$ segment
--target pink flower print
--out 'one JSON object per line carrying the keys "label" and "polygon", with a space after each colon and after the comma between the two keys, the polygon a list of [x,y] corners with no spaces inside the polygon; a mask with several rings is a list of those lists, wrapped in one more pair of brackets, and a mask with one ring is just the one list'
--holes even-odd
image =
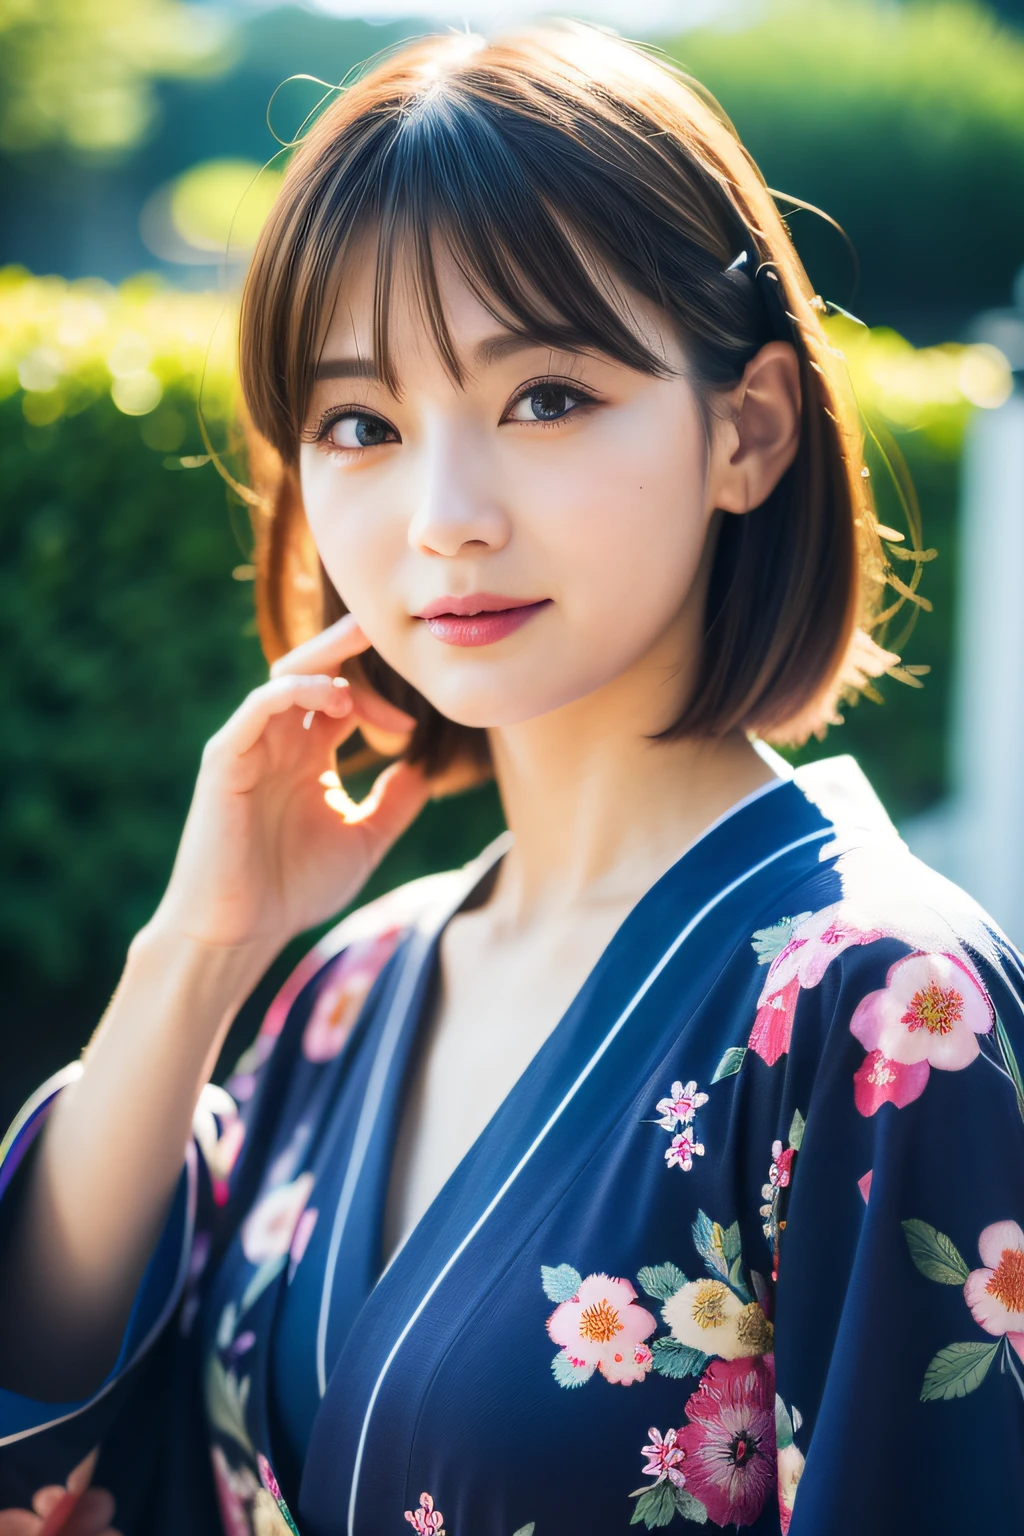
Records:
{"label": "pink flower print", "polygon": [[792,1164],[797,1150],[793,1148],[783,1149],[781,1140],[775,1140],[772,1145],[772,1161],[769,1171],[769,1185],[783,1188],[790,1184]]}
{"label": "pink flower print", "polygon": [[882,1102],[891,1101],[902,1107],[923,1093],[932,1066],[941,1070],[962,1070],[979,1055],[978,1035],[991,1032],[995,1014],[988,996],[970,971],[952,955],[915,953],[898,961],[888,970],[885,987],[867,994],[856,1007],[849,1027],[870,1055],[855,1077],[855,1098],[861,1114],[873,1114]]}
{"label": "pink flower print", "polygon": [[1020,1358],[1024,1361],[1024,1232],[1015,1221],[1000,1221],[986,1227],[980,1235],[978,1244],[982,1267],[971,1272],[964,1286],[965,1299],[975,1321],[989,1334],[1006,1337]]}
{"label": "pink flower print", "polygon": [[696,1110],[708,1102],[708,1094],[697,1091],[696,1081],[691,1080],[684,1087],[678,1080],[673,1083],[669,1095],[658,1101],[656,1108],[661,1117],[658,1123],[669,1132],[675,1131],[677,1123],[684,1126],[690,1124]]}
{"label": "pink flower print", "polygon": [[434,1508],[434,1502],[430,1494],[423,1492],[420,1496],[418,1508],[414,1511],[404,1511],[404,1517],[413,1527],[419,1536],[445,1536],[443,1525],[443,1515]]}
{"label": "pink flower print", "polygon": [[781,1536],[787,1536],[791,1521],[798,1485],[803,1473],[805,1462],[804,1455],[793,1442],[787,1446],[779,1448],[777,1456],[777,1477]]}
{"label": "pink flower print", "polygon": [[652,1369],[654,1360],[652,1350],[644,1343],[640,1343],[635,1346],[633,1354],[635,1365],[646,1375]]}
{"label": "pink flower print", "polygon": [[854,1075],[854,1092],[856,1108],[865,1117],[873,1115],[884,1102],[892,1102],[900,1109],[922,1095],[930,1073],[927,1061],[908,1066],[889,1059],[880,1050],[869,1052],[864,1062]]}
{"label": "pink flower print", "polygon": [[667,1430],[664,1438],[656,1428],[652,1427],[648,1431],[651,1443],[643,1447],[642,1454],[648,1460],[643,1470],[643,1475],[654,1477],[658,1483],[667,1479],[676,1487],[683,1487],[686,1480],[680,1468],[684,1458],[684,1452],[677,1445],[677,1430],[671,1429]]}
{"label": "pink flower print", "polygon": [[793,928],[789,941],[771,963],[759,1000],[759,1005],[786,987],[795,979],[802,989],[818,986],[831,962],[848,947],[872,942],[883,936],[881,930],[860,928],[856,923],[848,903],[837,902],[805,918]]}
{"label": "pink flower print", "polygon": [[241,1243],[246,1258],[253,1264],[261,1264],[268,1260],[288,1255],[301,1217],[314,1184],[314,1176],[307,1171],[291,1182],[273,1189],[260,1200],[246,1218],[241,1227]]}
{"label": "pink flower print", "polygon": [[247,1507],[255,1497],[259,1486],[251,1471],[246,1466],[235,1472],[219,1446],[213,1445],[210,1451],[217,1497],[221,1520],[226,1536],[250,1536],[251,1529],[247,1513]]}
{"label": "pink flower print", "polygon": [[282,1496],[277,1480],[269,1463],[262,1453],[257,1454],[257,1465],[261,1481],[263,1485],[275,1500],[280,1500]]}
{"label": "pink flower print", "polygon": [[343,951],[326,977],[322,980],[302,1037],[302,1052],[307,1060],[318,1064],[329,1061],[339,1054],[373,984],[395,949],[401,930],[396,927],[370,939],[353,942]]}
{"label": "pink flower print", "polygon": [[289,1265],[288,1278],[290,1282],[304,1255],[318,1218],[317,1208],[306,1207],[302,1212],[296,1224],[289,1251]]}
{"label": "pink flower print", "polygon": [[245,1140],[245,1128],[239,1116],[236,1103],[226,1091],[208,1084],[196,1109],[193,1119],[193,1133],[201,1151],[211,1183],[215,1204],[222,1206],[227,1203],[230,1177]]}
{"label": "pink flower print", "polygon": [[642,1307],[635,1304],[637,1292],[629,1281],[601,1274],[591,1274],[582,1281],[575,1296],[559,1305],[546,1323],[549,1335],[577,1368],[598,1368],[609,1382],[627,1385],[643,1379],[651,1367],[644,1353],[637,1359],[636,1348],[656,1330],[656,1319]]}
{"label": "pink flower print", "polygon": [[705,1149],[702,1143],[695,1141],[693,1127],[686,1126],[679,1135],[674,1136],[665,1154],[668,1168],[679,1167],[685,1172],[690,1171],[693,1165],[693,1156],[704,1156]]}
{"label": "pink flower print", "polygon": [[799,979],[793,978],[777,992],[762,997],[748,1042],[748,1048],[763,1059],[771,1067],[790,1047],[792,1029],[800,986]]}
{"label": "pink flower print", "polygon": [[711,1520],[720,1526],[752,1524],[757,1519],[776,1480],[774,1362],[771,1354],[755,1359],[713,1360],[706,1370],[696,1391],[692,1393],[684,1409],[689,1422],[678,1431],[677,1442],[685,1457],[687,1490],[703,1503]]}
{"label": "pink flower print", "polygon": [[806,917],[794,925],[788,942],[771,963],[757,1003],[757,1013],[748,1046],[770,1066],[789,1050],[793,1023],[800,990],[818,985],[832,961],[849,946],[871,942],[882,936],[879,930],[861,928],[853,920],[848,907],[840,901]]}

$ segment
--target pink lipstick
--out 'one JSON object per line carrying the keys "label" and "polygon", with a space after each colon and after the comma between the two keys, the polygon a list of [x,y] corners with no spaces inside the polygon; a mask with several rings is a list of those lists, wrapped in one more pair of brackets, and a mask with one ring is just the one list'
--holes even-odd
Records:
{"label": "pink lipstick", "polygon": [[549,605],[550,599],[530,600],[489,593],[476,593],[462,598],[446,596],[427,604],[416,617],[420,618],[434,637],[446,644],[465,647],[493,644],[518,630],[534,616]]}

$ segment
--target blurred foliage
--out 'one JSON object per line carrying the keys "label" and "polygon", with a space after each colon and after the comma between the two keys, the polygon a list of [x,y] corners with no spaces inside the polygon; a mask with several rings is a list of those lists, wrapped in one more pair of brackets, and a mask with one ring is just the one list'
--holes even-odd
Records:
{"label": "blurred foliage", "polygon": [[[232,309],[219,294],[183,294],[141,277],[116,289],[93,280],[74,283],[0,270],[0,472],[6,492],[0,517],[0,639],[8,661],[0,680],[0,940],[8,1017],[0,1119],[41,1076],[78,1052],[116,981],[130,936],[152,913],[170,869],[203,743],[265,672],[252,621],[250,546],[246,514],[205,455],[194,406],[201,386],[204,416],[215,443],[227,443],[234,409]],[[895,814],[918,809],[942,793],[946,695],[950,656],[958,452],[972,401],[996,402],[1007,381],[997,353],[955,345],[919,351],[891,332],[870,333],[834,320],[832,341],[844,351],[864,407],[880,431],[890,430],[909,461],[924,504],[926,539],[941,549],[924,582],[936,612],[922,616],[906,660],[933,664],[933,675],[919,692],[885,680],[886,704],[860,703],[843,727],[803,755],[855,750]],[[427,870],[461,863],[501,828],[500,810],[491,787],[433,805],[390,855],[363,898]],[[296,952],[294,945],[268,977],[233,1033],[244,1036],[267,993]],[[878,456],[874,460],[882,520],[899,528],[902,521]]]}
{"label": "blurred foliage", "polygon": [[[955,335],[977,309],[1007,302],[1012,276],[1024,258],[1024,36],[978,0],[761,0],[720,26],[682,32],[662,45],[717,94],[772,185],[823,208],[847,229],[862,262],[862,286],[854,292],[850,255],[835,230],[805,210],[791,215],[793,233],[819,291],[877,324],[893,324],[919,342]],[[288,77],[305,74],[338,83],[354,65],[439,24],[413,14],[382,27],[293,5],[235,7],[231,32],[217,32],[211,9],[170,0],[0,0],[0,143],[9,195],[0,212],[0,260],[25,260],[38,269],[121,275],[153,258],[197,262],[223,247],[151,241],[148,252],[138,228],[139,212],[158,191],[205,161],[267,163],[279,147],[265,120],[270,97]],[[293,79],[273,101],[274,131],[289,140],[319,96],[317,85]],[[93,164],[102,148],[130,150],[112,167]]]}
{"label": "blurred foliage", "polygon": [[0,150],[19,152],[56,144],[91,154],[108,154],[136,144],[150,127],[155,111],[154,79],[217,72],[230,63],[230,29],[219,14],[174,0],[0,0]]}
{"label": "blurred foliage", "polygon": [[912,318],[929,332],[928,314],[956,312],[961,322],[976,308],[1007,302],[1014,272],[1024,259],[1024,37],[980,4],[930,0],[892,5],[870,0],[776,0],[757,10],[754,25],[693,30],[663,46],[718,97],[772,187],[822,207],[845,228],[862,260],[860,292],[852,292],[851,260],[838,234],[807,211],[792,214],[792,231],[819,291],[873,321]]}
{"label": "blurred foliage", "polygon": [[253,162],[229,159],[208,161],[194,167],[176,179],[170,193],[170,212],[173,228],[180,238],[195,249],[216,252],[251,250],[255,245],[261,228],[280,190],[284,172],[262,168]]}

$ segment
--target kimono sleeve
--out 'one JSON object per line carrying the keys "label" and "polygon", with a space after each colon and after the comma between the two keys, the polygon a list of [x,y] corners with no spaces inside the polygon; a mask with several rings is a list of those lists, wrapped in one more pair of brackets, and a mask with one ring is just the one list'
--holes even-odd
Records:
{"label": "kimono sleeve", "polygon": [[951,938],[941,949],[916,948],[892,937],[866,938],[832,963],[820,984],[803,994],[796,1014],[790,1071],[808,1086],[806,1122],[786,1170],[790,1184],[779,1248],[775,1325],[779,1494],[782,1530],[792,1536],[849,1536],[1024,1529],[1024,1011],[1021,1004],[1019,958],[1009,945],[994,939],[986,957]]}
{"label": "kimono sleeve", "polygon": [[[5,1517],[30,1519],[33,1497],[89,1480],[94,1450],[101,1449],[95,1480],[116,1495],[119,1528],[155,1536],[183,1530],[203,1536],[207,1515],[216,1509],[207,1452],[199,1429],[202,1411],[196,1390],[197,1317],[208,1277],[259,1187],[281,1113],[299,1066],[321,1071],[343,1048],[366,995],[396,947],[402,928],[381,918],[391,909],[380,902],[344,921],[301,959],[269,1006],[256,1037],[223,1089],[209,1083],[200,1096],[171,1207],[138,1289],[113,1368],[89,1399],[63,1403],[41,1402],[0,1388],[0,1536],[6,1536]],[[0,1147],[0,1223],[17,1190],[18,1178],[57,1099],[84,1069],[76,1062],[48,1080],[24,1106]],[[152,1489],[160,1486],[158,1530]]]}
{"label": "kimono sleeve", "polygon": [[[192,1139],[185,1149],[182,1170],[164,1226],[136,1293],[114,1366],[89,1399],[57,1403],[40,1401],[0,1388],[0,1522],[8,1510],[28,1507],[35,1490],[47,1485],[64,1485],[69,1474],[95,1450],[123,1401],[128,1381],[165,1328],[188,1285],[195,1258],[194,1243],[198,1217],[209,1189],[198,1142]],[[62,1092],[81,1075],[82,1067],[77,1063],[63,1069],[39,1088],[15,1119],[0,1148],[0,1211],[16,1194],[16,1175],[28,1160],[47,1119]],[[213,1116],[206,1092],[196,1119]]]}

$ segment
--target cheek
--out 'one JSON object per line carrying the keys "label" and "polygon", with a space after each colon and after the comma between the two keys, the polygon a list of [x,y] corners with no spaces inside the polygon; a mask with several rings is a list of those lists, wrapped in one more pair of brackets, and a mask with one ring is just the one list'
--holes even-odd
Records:
{"label": "cheek", "polygon": [[[396,572],[405,550],[403,529],[385,515],[382,490],[345,482],[345,478],[319,450],[304,448],[301,466],[301,487],[308,526],[324,568],[349,610],[378,630],[395,605]],[[306,462],[307,452],[314,461]]]}
{"label": "cheek", "polygon": [[535,524],[565,583],[561,596],[567,616],[578,622],[613,603],[620,615],[633,614],[639,627],[659,627],[678,611],[694,578],[704,548],[708,522],[704,506],[702,435],[699,423],[677,414],[666,418],[623,424],[586,447],[558,479],[537,482],[537,504],[542,510]]}

